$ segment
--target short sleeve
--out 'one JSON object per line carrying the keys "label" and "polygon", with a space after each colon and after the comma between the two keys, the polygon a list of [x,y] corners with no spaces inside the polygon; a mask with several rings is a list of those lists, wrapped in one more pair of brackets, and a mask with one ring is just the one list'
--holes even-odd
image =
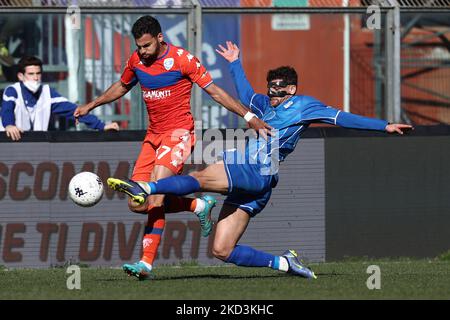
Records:
{"label": "short sleeve", "polygon": [[134,53],[128,60],[126,64],[123,72],[121,78],[121,82],[127,86],[132,85],[132,86],[136,84],[137,80],[133,65],[134,63],[136,53]]}
{"label": "short sleeve", "polygon": [[194,56],[186,51],[180,58],[180,64],[183,75],[187,76],[193,83],[195,83],[204,89],[213,82],[212,78],[204,66],[200,63],[199,59]]}

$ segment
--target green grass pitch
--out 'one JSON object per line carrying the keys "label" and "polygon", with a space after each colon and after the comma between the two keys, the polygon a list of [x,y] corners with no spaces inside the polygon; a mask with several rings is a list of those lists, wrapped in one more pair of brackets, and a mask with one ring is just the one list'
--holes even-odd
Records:
{"label": "green grass pitch", "polygon": [[[155,269],[156,279],[149,281],[139,281],[135,278],[129,277],[119,268],[81,268],[81,290],[68,290],[66,284],[70,276],[64,268],[36,269],[12,269],[0,268],[0,300],[15,299],[115,299],[202,300],[252,299],[263,300],[324,299],[450,299],[450,261],[434,260],[401,260],[353,261],[311,264],[310,266],[318,276],[318,280],[309,280],[289,275],[266,268],[247,268],[231,266],[160,266]],[[381,289],[368,290],[366,284],[369,275],[366,268],[371,265],[379,265],[381,273]]]}

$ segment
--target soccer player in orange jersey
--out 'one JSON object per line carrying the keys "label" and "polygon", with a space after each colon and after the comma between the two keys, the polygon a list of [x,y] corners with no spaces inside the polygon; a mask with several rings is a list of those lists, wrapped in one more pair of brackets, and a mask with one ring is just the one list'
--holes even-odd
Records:
{"label": "soccer player in orange jersey", "polygon": [[[194,121],[190,109],[191,90],[193,83],[197,84],[217,102],[229,110],[245,118],[250,128],[265,135],[269,134],[270,127],[214,83],[210,75],[198,59],[186,50],[165,42],[158,20],[150,16],[143,16],[134,23],[132,31],[137,49],[130,57],[120,80],[114,84],[95,100],[77,108],[74,113],[75,118],[81,117],[100,105],[112,102],[126,94],[133,86],[139,83],[149,116],[149,126],[131,177],[133,181],[149,182],[175,175],[181,174],[184,163],[191,153],[195,144]],[[141,279],[151,278],[152,265],[160,242],[165,223],[165,212],[193,211],[199,216],[203,236],[207,236],[211,232],[212,226],[210,214],[216,200],[209,196],[199,199],[176,198],[172,196],[165,206],[164,195],[147,197],[143,189],[141,198],[139,192],[128,193],[130,197],[128,202],[130,210],[149,215],[143,241],[143,256],[138,263],[124,265],[124,269],[128,274],[136,276]],[[120,179],[115,188],[120,190]]]}

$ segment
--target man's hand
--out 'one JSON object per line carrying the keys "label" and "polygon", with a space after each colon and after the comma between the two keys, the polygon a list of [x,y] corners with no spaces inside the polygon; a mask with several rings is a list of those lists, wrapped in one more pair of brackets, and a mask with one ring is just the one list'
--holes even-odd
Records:
{"label": "man's hand", "polygon": [[397,132],[399,134],[403,135],[404,131],[408,130],[412,130],[414,129],[411,125],[401,124],[388,124],[385,129],[385,131],[389,133],[393,133]]}
{"label": "man's hand", "polygon": [[9,125],[5,127],[6,135],[14,141],[17,141],[21,139],[21,133],[23,133],[23,130],[13,125]]}
{"label": "man's hand", "polygon": [[120,129],[120,128],[117,122],[113,122],[109,124],[105,124],[104,131],[114,130],[115,131],[119,131]]}
{"label": "man's hand", "polygon": [[223,57],[230,63],[238,59],[240,50],[239,49],[235,44],[230,41],[226,41],[227,48],[225,48],[221,45],[220,44],[218,45],[220,49],[221,50],[216,49],[215,51],[221,55]]}
{"label": "man's hand", "polygon": [[268,135],[272,136],[272,127],[262,120],[256,117],[253,117],[249,122],[248,120],[248,125],[251,129],[255,130],[257,134],[260,134],[266,141]]}
{"label": "man's hand", "polygon": [[80,124],[79,123],[78,118],[85,115],[89,113],[93,108],[94,107],[92,103],[90,103],[88,104],[82,105],[77,107],[74,112],[73,115],[74,116],[76,125]]}

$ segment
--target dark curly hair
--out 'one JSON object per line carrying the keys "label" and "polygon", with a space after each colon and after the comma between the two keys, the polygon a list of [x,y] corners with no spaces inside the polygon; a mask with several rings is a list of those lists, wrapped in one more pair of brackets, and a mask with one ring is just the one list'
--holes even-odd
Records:
{"label": "dark curly hair", "polygon": [[19,61],[17,65],[17,71],[21,73],[25,73],[25,68],[29,66],[39,66],[41,69],[42,72],[42,61],[38,58],[34,56],[23,56]]}
{"label": "dark curly hair", "polygon": [[268,71],[267,76],[267,82],[269,82],[275,79],[282,79],[286,81],[289,84],[297,85],[298,79],[298,77],[297,73],[294,68],[293,68],[289,66],[282,66],[275,69],[271,70]]}
{"label": "dark curly hair", "polygon": [[158,20],[151,16],[147,15],[139,18],[133,25],[132,29],[132,33],[135,39],[139,39],[140,38],[145,34],[149,34],[155,37],[160,33],[162,32],[161,30],[161,26]]}

